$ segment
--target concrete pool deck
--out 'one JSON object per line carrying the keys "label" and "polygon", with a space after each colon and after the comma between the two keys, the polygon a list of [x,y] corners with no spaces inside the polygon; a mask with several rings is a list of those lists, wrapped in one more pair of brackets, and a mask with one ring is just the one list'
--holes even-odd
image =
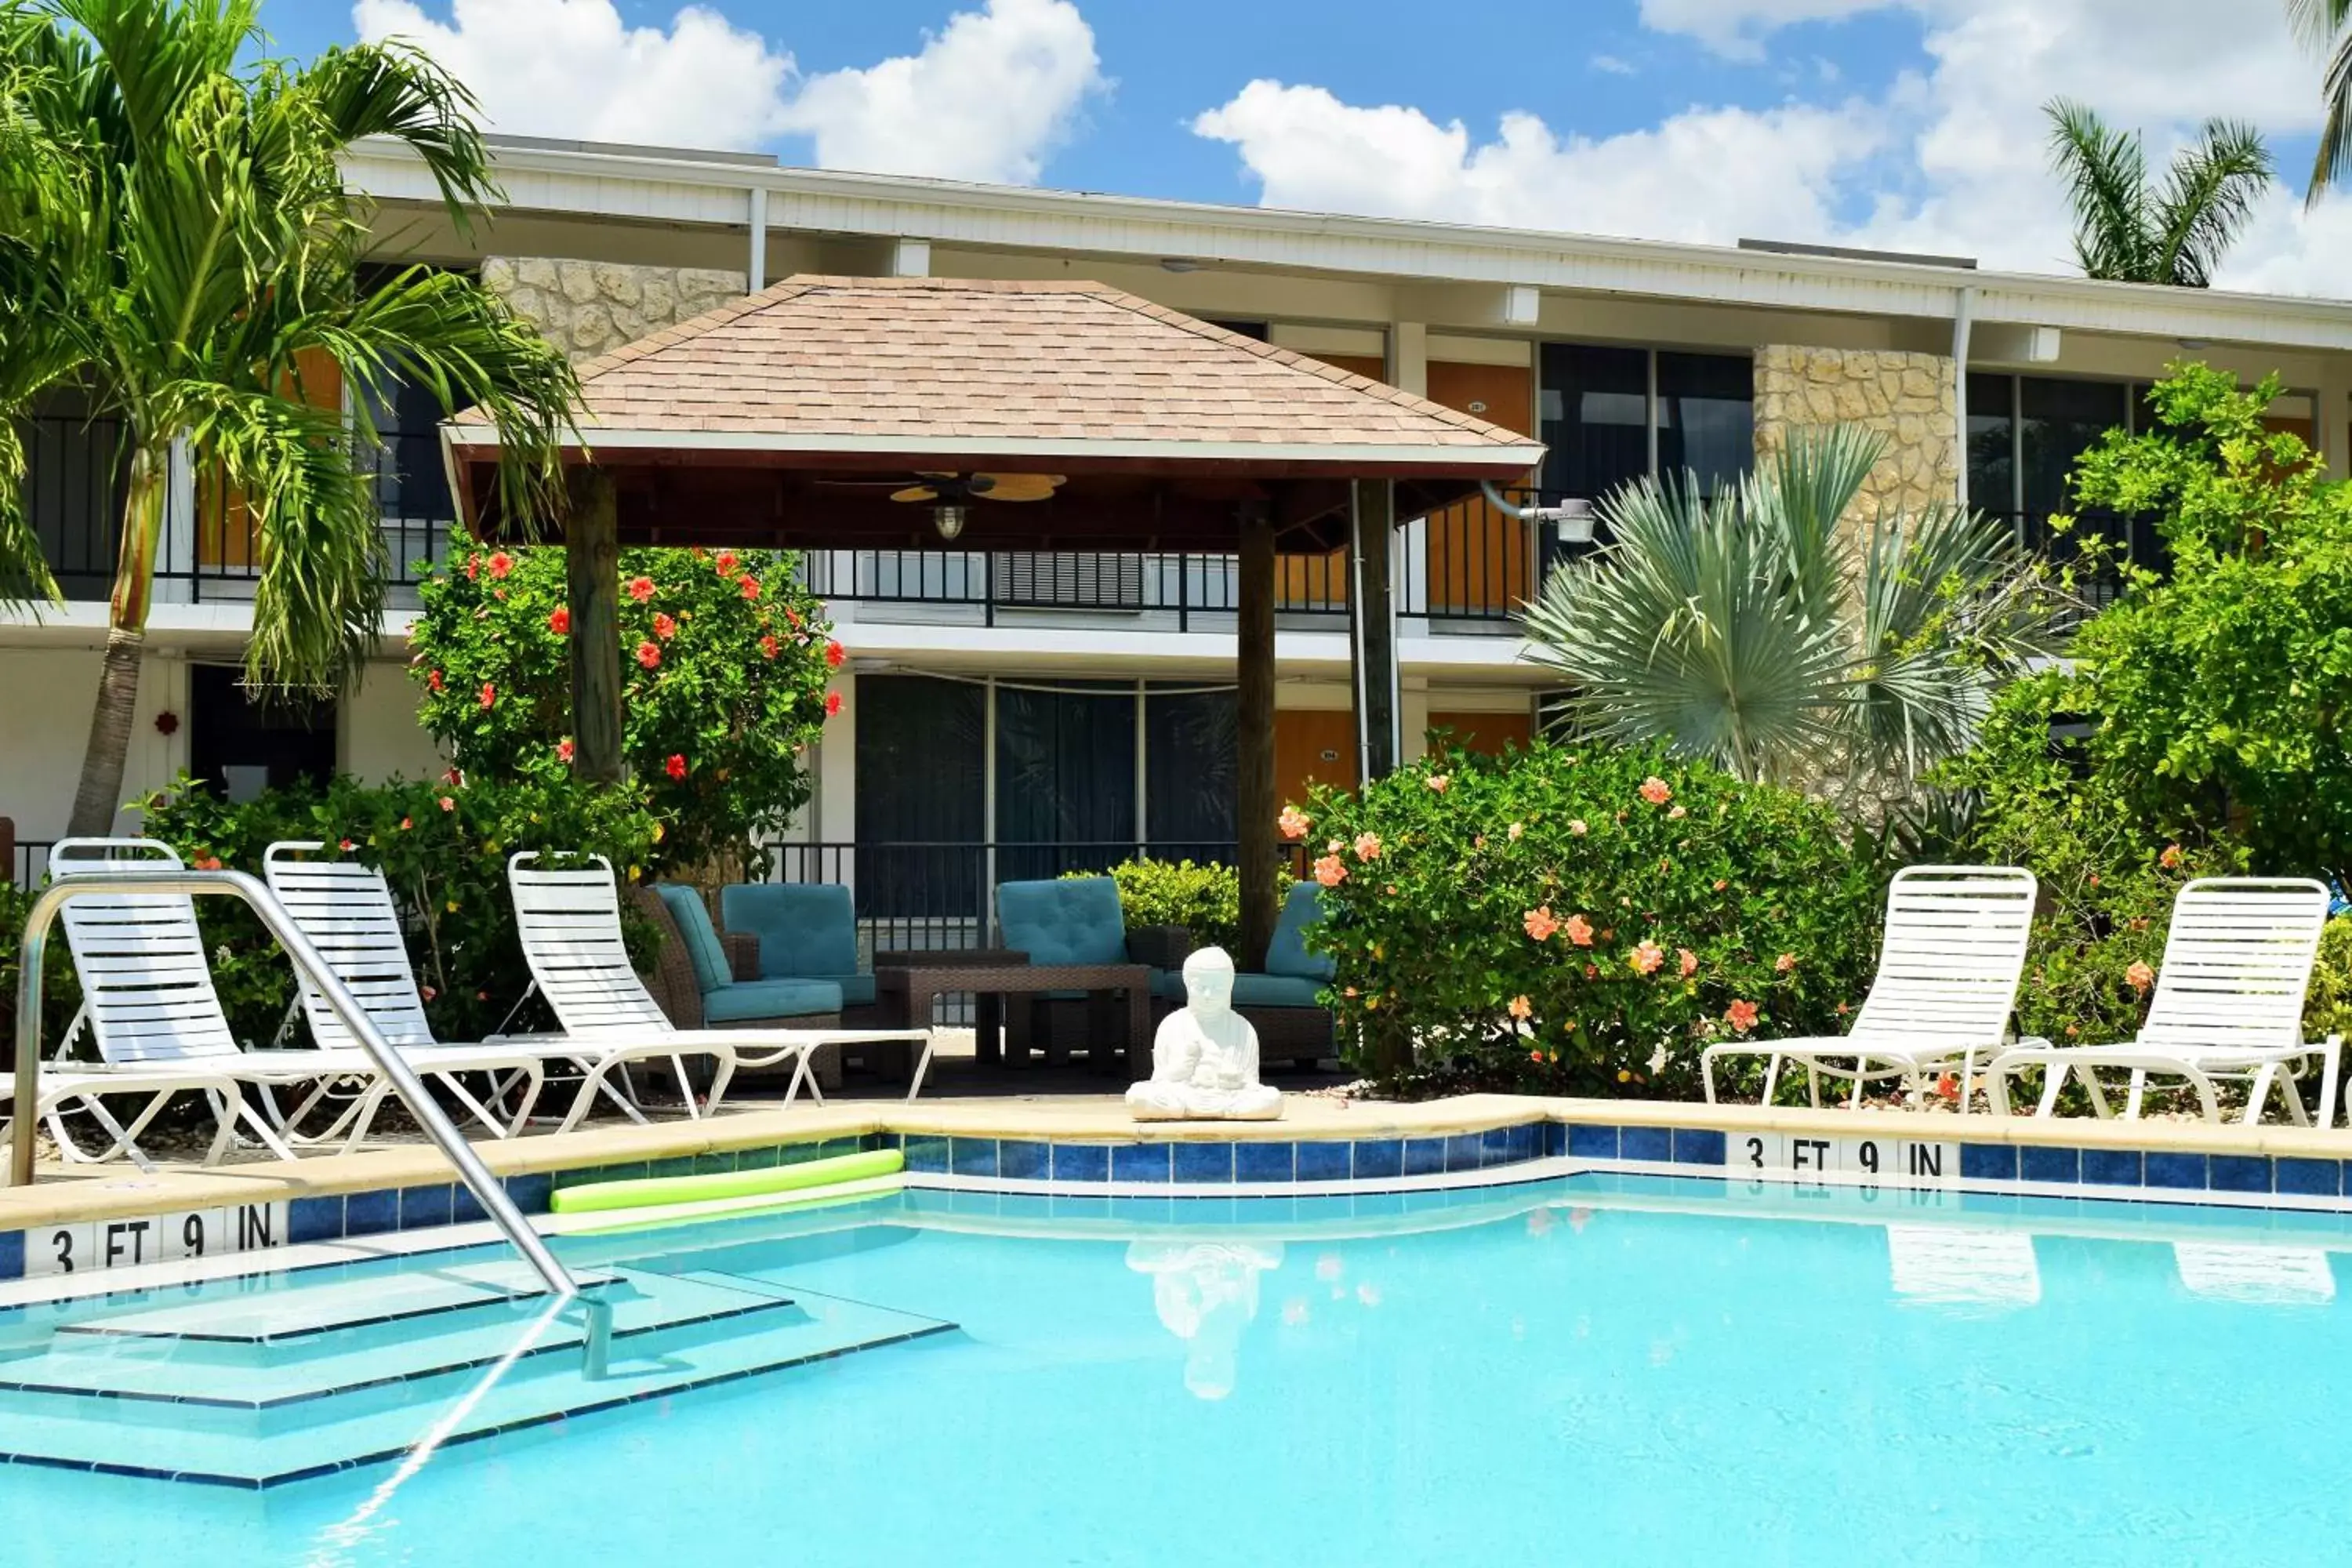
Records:
{"label": "concrete pool deck", "polygon": [[[493,1173],[504,1178],[709,1154],[787,1143],[880,1135],[1132,1144],[1440,1139],[1541,1121],[1622,1129],[1708,1129],[1729,1137],[1767,1133],[1819,1140],[1855,1139],[2324,1162],[2352,1161],[2352,1131],[2168,1121],[2107,1121],[1879,1110],[1855,1111],[1662,1101],[1477,1094],[1411,1104],[1287,1095],[1280,1122],[1134,1122],[1117,1095],[1080,1095],[919,1101],[858,1101],[730,1110],[705,1120],[611,1126],[473,1145]],[[224,1208],[449,1182],[452,1171],[436,1151],[420,1142],[359,1152],[213,1167],[166,1164],[150,1174],[131,1167],[44,1164],[31,1187],[0,1189],[0,1233],[169,1212]]]}

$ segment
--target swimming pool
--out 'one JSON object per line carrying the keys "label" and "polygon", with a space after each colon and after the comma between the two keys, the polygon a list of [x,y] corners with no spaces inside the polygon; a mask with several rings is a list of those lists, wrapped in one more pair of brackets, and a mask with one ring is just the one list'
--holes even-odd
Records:
{"label": "swimming pool", "polygon": [[[0,1465],[7,1560],[16,1564],[937,1563],[1428,1563],[1489,1561],[1979,1563],[2336,1561],[2352,1516],[2335,1479],[2352,1430],[2343,1216],[2028,1199],[1820,1193],[1803,1217],[1760,1217],[1720,1181],[1586,1174],[1473,1192],[1281,1199],[1068,1199],[918,1191],[845,1207],[562,1242],[613,1314],[601,1350],[514,1292],[502,1255],[484,1248],[0,1314],[0,1448],[64,1439],[58,1407],[103,1423],[115,1455],[262,1469],[546,1403],[633,1398],[608,1410],[257,1489]],[[265,1407],[73,1398],[73,1378],[238,1398]]]}

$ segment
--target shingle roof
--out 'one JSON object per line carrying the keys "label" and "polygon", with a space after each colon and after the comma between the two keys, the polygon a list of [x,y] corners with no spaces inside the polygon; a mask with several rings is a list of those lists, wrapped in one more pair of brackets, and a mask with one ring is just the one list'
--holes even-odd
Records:
{"label": "shingle roof", "polygon": [[1532,445],[1523,435],[1097,283],[800,277],[649,336],[581,368],[587,413],[580,426],[592,446],[721,445],[740,450],[942,449],[1110,455],[1139,445],[1164,453],[1174,444],[1297,457],[1308,447],[1470,467],[1526,468]]}

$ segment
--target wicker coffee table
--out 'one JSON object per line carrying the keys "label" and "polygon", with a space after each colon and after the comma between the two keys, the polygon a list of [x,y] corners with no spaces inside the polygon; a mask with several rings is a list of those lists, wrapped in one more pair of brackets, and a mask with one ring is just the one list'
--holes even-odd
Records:
{"label": "wicker coffee table", "polygon": [[1003,998],[1010,994],[1070,992],[1124,994],[1127,1014],[1125,1049],[1129,1073],[1148,1076],[1150,1065],[1150,967],[1140,964],[1034,965],[1024,954],[1003,949],[877,953],[874,967],[877,994],[898,1024],[909,1027],[927,1025],[938,996],[969,992],[976,997],[976,1053],[983,1063],[1003,1061]]}

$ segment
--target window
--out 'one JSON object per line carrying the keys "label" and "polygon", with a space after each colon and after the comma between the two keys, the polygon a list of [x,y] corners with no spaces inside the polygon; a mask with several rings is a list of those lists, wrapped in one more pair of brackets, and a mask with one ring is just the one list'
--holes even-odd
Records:
{"label": "window", "polygon": [[[1974,374],[1968,377],[1968,454],[1970,505],[2012,521],[2023,543],[2062,563],[2074,559],[2090,541],[2106,541],[2123,560],[2160,567],[2166,552],[2152,519],[2082,512],[2072,533],[2057,534],[2049,525],[2052,515],[2075,511],[2070,483],[2075,463],[2110,430],[2146,427],[2145,387],[2125,383]],[[2112,599],[2121,585],[2112,560],[2104,559],[2077,583],[2077,590],[2095,606]]]}
{"label": "window", "polygon": [[858,679],[855,749],[855,793],[857,848],[856,900],[860,916],[888,921],[970,921],[985,913],[985,858],[974,848],[984,837],[986,690],[979,684],[907,676],[868,675]]}
{"label": "window", "polygon": [[93,416],[90,399],[77,389],[53,388],[36,396],[20,429],[27,459],[22,491],[23,505],[62,593],[68,600],[102,601],[109,596],[115,567],[119,523],[129,489],[123,421],[111,416]]}
{"label": "window", "polygon": [[1660,352],[1656,356],[1658,468],[1665,476],[1696,473],[1702,492],[1711,494],[1747,477],[1753,466],[1753,365],[1748,358]]}
{"label": "window", "polygon": [[232,804],[251,801],[268,788],[281,788],[301,780],[322,785],[331,778],[336,766],[336,710],[333,703],[272,693],[249,696],[240,668],[198,665],[191,669],[190,729],[191,773],[212,784]]}
{"label": "window", "polygon": [[1235,694],[1230,690],[1147,689],[1145,700],[1145,779],[1146,834],[1153,855],[1163,858],[1226,859],[1234,852],[1237,772]]}
{"label": "window", "polygon": [[1746,477],[1753,464],[1753,365],[1749,356],[1703,354],[1559,343],[1545,344],[1541,353],[1540,434],[1549,448],[1542,473],[1542,489],[1554,495],[1596,500],[1644,475],[1677,476],[1692,470],[1709,492]]}
{"label": "window", "polygon": [[1067,870],[1101,868],[1130,858],[1136,842],[1136,698],[1133,685],[1104,683],[1099,688],[1040,690],[1001,685],[997,690],[995,746],[996,839],[1000,846],[1036,846],[1000,850],[998,864],[1002,880],[1056,876]]}

